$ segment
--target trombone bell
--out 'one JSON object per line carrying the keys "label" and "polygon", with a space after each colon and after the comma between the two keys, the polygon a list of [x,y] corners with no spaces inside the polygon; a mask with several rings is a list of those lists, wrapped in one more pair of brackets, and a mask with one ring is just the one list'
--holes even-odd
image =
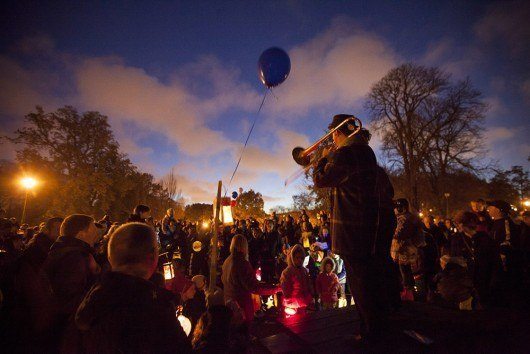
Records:
{"label": "trombone bell", "polygon": [[292,156],[296,163],[302,166],[306,166],[310,164],[311,160],[309,155],[304,154],[305,150],[304,148],[300,147],[295,147],[292,151]]}

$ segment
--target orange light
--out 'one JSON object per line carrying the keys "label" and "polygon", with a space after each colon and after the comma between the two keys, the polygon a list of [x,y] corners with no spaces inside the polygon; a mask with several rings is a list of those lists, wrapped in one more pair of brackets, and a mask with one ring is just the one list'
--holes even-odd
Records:
{"label": "orange light", "polygon": [[38,184],[37,180],[31,177],[25,177],[20,180],[20,184],[21,184],[23,188],[28,190],[32,189]]}

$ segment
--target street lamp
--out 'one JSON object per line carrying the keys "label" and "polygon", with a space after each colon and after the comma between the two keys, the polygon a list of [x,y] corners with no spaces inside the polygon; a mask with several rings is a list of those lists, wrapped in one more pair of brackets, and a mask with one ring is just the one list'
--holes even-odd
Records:
{"label": "street lamp", "polygon": [[450,216],[449,215],[448,208],[449,210],[448,205],[448,198],[450,197],[450,193],[446,192],[445,191],[444,196],[446,200],[446,217]]}
{"label": "street lamp", "polygon": [[37,180],[31,177],[23,177],[20,181],[21,186],[26,190],[25,197],[24,205],[23,207],[23,211],[20,224],[22,225],[25,221],[26,211],[28,196],[29,191],[33,189],[37,184]]}
{"label": "street lamp", "polygon": [[530,208],[530,199],[527,199],[523,201],[523,205],[525,209]]}

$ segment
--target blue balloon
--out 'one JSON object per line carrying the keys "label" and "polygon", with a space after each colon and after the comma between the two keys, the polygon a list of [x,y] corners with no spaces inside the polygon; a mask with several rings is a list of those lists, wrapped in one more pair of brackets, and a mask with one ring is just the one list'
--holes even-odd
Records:
{"label": "blue balloon", "polygon": [[238,195],[239,194],[235,191],[233,191],[232,195],[232,199],[237,199]]}
{"label": "blue balloon", "polygon": [[276,47],[272,47],[264,51],[261,55],[258,62],[258,69],[259,77],[263,84],[268,88],[277,86],[286,80],[290,72],[291,64],[288,54],[282,49]]}

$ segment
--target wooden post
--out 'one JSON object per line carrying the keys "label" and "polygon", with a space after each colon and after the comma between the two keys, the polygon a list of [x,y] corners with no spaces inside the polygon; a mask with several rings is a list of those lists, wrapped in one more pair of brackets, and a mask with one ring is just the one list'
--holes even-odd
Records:
{"label": "wooden post", "polygon": [[216,287],[217,271],[218,246],[217,244],[219,228],[219,220],[221,204],[221,193],[222,181],[218,181],[218,186],[213,225],[213,233],[211,242],[210,265],[209,293],[213,293]]}

